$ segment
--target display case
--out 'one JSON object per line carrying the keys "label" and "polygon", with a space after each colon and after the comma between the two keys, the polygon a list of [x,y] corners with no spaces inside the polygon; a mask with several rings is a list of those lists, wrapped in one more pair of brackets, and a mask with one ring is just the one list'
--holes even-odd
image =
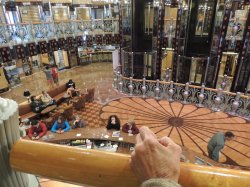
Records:
{"label": "display case", "polygon": [[[172,78],[172,70],[173,58],[174,50],[171,48],[165,48],[167,49],[163,49],[163,54],[161,68],[161,79],[163,80],[167,80],[165,79],[171,80]],[[167,79],[166,77],[167,75]]]}
{"label": "display case", "polygon": [[91,16],[91,11],[90,13],[91,9],[88,7],[77,7],[76,10],[77,20],[90,20]]}
{"label": "display case", "polygon": [[198,36],[208,36],[211,32],[213,20],[214,6],[214,1],[201,0],[199,3],[198,8],[198,13],[196,19],[196,24],[195,35]]}
{"label": "display case", "polygon": [[54,21],[65,21],[69,20],[69,7],[67,6],[52,6],[52,13]]}
{"label": "display case", "polygon": [[[225,89],[223,90],[230,91],[232,84],[233,79],[235,75],[235,73],[238,57],[238,53],[230,52],[223,52],[222,58],[220,64],[218,76],[216,87],[217,88],[221,88],[223,83],[225,86],[226,87],[222,89]],[[226,74],[226,79],[225,77]]]}
{"label": "display case", "polygon": [[19,13],[21,18],[21,22],[27,22],[25,23],[36,22],[40,22],[41,20],[40,10],[40,6],[34,5],[29,5],[27,6],[21,6],[17,7],[19,8]]}
{"label": "display case", "polygon": [[233,10],[231,11],[230,18],[227,30],[226,40],[230,41],[229,42],[228,46],[228,50],[235,51],[237,41],[241,41],[243,39],[243,35],[247,18],[248,12],[248,6],[244,6],[243,9],[237,9],[239,8],[236,3],[233,7]]}
{"label": "display case", "polygon": [[206,62],[210,59],[200,58],[198,58],[192,57],[191,61],[191,65],[189,78],[189,82],[192,84],[197,85],[201,85],[203,83],[204,79],[204,77],[203,77],[206,71],[205,68],[206,70],[206,64],[209,62]]}

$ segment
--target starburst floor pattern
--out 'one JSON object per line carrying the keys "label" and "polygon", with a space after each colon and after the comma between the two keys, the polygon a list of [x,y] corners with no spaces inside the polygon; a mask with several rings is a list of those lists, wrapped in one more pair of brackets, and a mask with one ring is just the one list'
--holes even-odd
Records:
{"label": "starburst floor pattern", "polygon": [[122,124],[126,123],[128,119],[134,119],[137,126],[148,126],[159,137],[167,136],[173,139],[177,143],[203,155],[207,155],[207,144],[209,140],[216,132],[220,131],[222,132],[231,131],[237,136],[232,142],[227,142],[220,156],[220,161],[228,164],[237,165],[250,168],[250,123],[239,117],[229,116],[228,114],[221,112],[214,112],[207,108],[200,108],[190,104],[184,105],[178,102],[173,102],[171,103],[165,100],[158,101],[154,99],[144,99],[136,97],[128,97],[115,100],[110,102],[101,109],[100,116],[101,118],[106,121],[110,115],[115,114],[120,118]]}

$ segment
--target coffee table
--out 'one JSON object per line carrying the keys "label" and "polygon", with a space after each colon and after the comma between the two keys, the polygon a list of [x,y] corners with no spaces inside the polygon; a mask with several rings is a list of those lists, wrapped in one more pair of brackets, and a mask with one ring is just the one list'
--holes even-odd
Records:
{"label": "coffee table", "polygon": [[56,105],[52,105],[50,106],[49,106],[44,109],[40,112],[43,116],[44,115],[56,109],[58,107]]}

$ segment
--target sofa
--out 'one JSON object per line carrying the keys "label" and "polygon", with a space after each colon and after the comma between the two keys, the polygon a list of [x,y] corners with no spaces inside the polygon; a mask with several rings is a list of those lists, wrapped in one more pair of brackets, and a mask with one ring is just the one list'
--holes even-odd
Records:
{"label": "sofa", "polygon": [[[61,85],[46,92],[54,99],[55,99],[57,104],[59,104],[61,103],[65,93],[66,93],[67,87],[66,89],[66,84],[62,84],[64,85]],[[36,113],[32,112],[31,108],[30,103],[24,102],[26,103],[20,104],[19,105],[19,116],[23,119],[27,118],[30,119],[38,117],[39,113]]]}

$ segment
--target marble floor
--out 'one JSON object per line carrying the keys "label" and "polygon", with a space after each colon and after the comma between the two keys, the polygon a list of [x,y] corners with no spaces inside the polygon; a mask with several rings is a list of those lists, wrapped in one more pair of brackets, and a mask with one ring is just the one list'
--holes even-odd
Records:
{"label": "marble floor", "polygon": [[[97,102],[104,103],[111,99],[124,96],[122,94],[118,93],[112,89],[112,78],[113,74],[112,69],[112,63],[103,62],[99,63],[94,63],[83,66],[79,66],[68,69],[63,70],[59,72],[59,84],[65,84],[70,78],[75,82],[77,87],[83,89],[94,87],[96,88],[95,94],[95,98]],[[0,97],[14,99],[17,103],[21,103],[27,100],[23,95],[24,90],[27,89],[31,92],[32,95],[36,95],[41,94],[41,90],[49,90],[50,88],[47,82],[45,75],[41,70],[29,76],[23,77],[21,79],[22,84],[19,86],[11,89],[10,91],[0,94]]]}

